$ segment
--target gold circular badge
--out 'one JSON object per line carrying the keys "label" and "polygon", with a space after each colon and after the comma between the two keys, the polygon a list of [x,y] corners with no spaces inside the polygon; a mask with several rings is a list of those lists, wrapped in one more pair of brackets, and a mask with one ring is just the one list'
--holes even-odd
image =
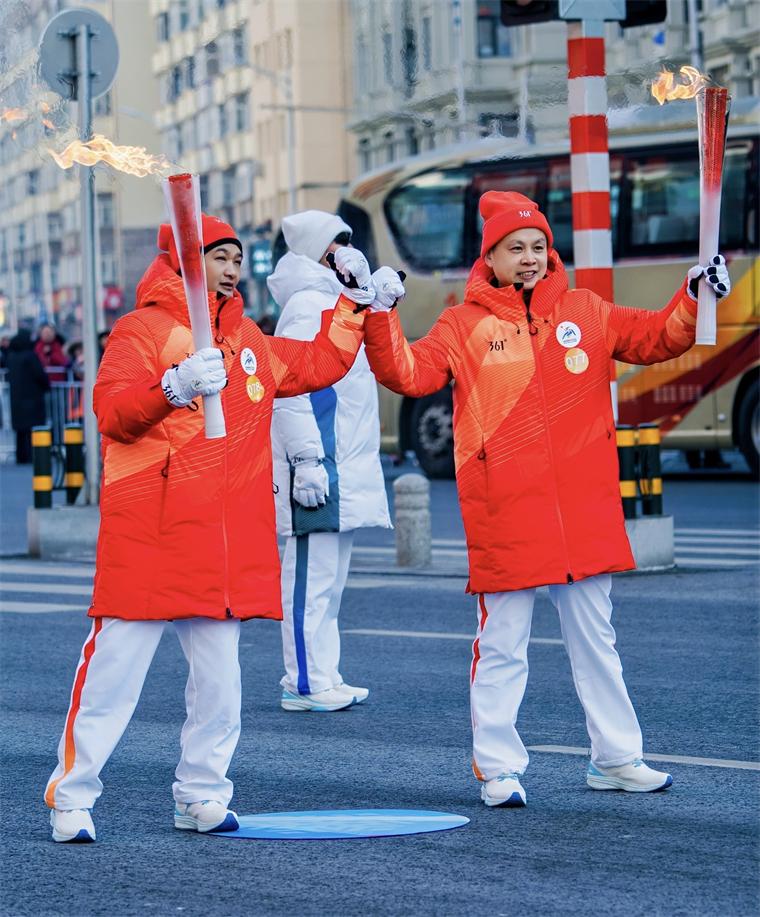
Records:
{"label": "gold circular badge", "polygon": [[589,365],[589,360],[588,356],[584,350],[580,348],[572,348],[567,351],[564,356],[565,367],[570,372],[574,374],[580,374],[586,371]]}
{"label": "gold circular badge", "polygon": [[249,375],[246,380],[246,388],[248,396],[252,402],[257,403],[263,399],[265,392],[264,386],[256,375]]}

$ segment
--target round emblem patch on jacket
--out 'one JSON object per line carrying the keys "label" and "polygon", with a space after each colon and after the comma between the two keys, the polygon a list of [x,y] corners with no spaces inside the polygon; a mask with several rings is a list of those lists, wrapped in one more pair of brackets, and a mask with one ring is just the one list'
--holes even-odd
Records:
{"label": "round emblem patch on jacket", "polygon": [[265,392],[264,386],[256,375],[250,375],[246,380],[246,388],[248,396],[252,402],[257,403],[263,399]]}
{"label": "round emblem patch on jacket", "polygon": [[566,369],[571,373],[576,374],[580,374],[586,371],[589,365],[589,359],[587,353],[583,350],[579,348],[572,348],[567,351],[564,360]]}
{"label": "round emblem patch on jacket", "polygon": [[556,337],[561,346],[568,348],[574,348],[580,343],[581,337],[581,331],[577,324],[569,321],[564,321],[559,323],[556,330]]}
{"label": "round emblem patch on jacket", "polygon": [[244,372],[249,376],[251,376],[255,374],[257,367],[257,360],[255,355],[250,348],[246,347],[242,351],[240,355],[240,362]]}

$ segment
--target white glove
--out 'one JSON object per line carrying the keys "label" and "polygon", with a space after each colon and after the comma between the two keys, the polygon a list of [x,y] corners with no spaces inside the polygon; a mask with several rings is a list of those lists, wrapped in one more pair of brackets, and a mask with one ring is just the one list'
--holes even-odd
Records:
{"label": "white glove", "polygon": [[301,505],[308,508],[315,508],[325,503],[329,493],[329,481],[328,474],[321,460],[310,456],[296,456],[291,460],[294,466],[293,493],[293,498]]}
{"label": "white glove", "polygon": [[354,248],[344,246],[336,249],[334,255],[336,271],[346,284],[352,284],[343,288],[342,294],[360,305],[368,306],[375,300],[375,294],[368,262],[362,252]]}
{"label": "white glove", "polygon": [[227,383],[227,376],[225,371],[222,351],[217,348],[210,347],[199,350],[177,365],[166,370],[162,378],[162,389],[167,400],[175,407],[184,407],[191,403],[197,396],[215,394],[221,391]]}
{"label": "white glove", "polygon": [[687,273],[688,281],[687,290],[693,300],[698,300],[698,286],[700,277],[704,274],[706,280],[712,287],[718,300],[728,295],[731,289],[731,283],[724,257],[720,253],[711,259],[708,266],[695,265]]}
{"label": "white glove", "polygon": [[390,312],[405,295],[405,289],[401,278],[398,273],[389,267],[383,266],[373,273],[371,279],[376,291],[376,297],[369,310],[371,312]]}

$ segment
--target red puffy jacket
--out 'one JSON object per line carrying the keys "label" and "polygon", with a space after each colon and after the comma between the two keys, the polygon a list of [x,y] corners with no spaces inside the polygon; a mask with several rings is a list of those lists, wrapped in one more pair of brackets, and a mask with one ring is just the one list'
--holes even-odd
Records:
{"label": "red puffy jacket", "polygon": [[[170,407],[161,389],[164,370],[193,353],[193,346],[182,280],[172,269],[165,254],[156,258],[138,287],[137,310],[119,320],[110,335],[94,390],[94,407],[102,437],[103,482],[95,583],[90,615],[135,619],[173,619],[189,617],[281,618],[279,559],[275,532],[270,427],[273,399],[320,389],[335,383],[351,366],[362,340],[363,314],[353,315],[354,303],[340,298],[313,343],[266,336],[243,313],[242,298],[208,298],[216,343],[223,352],[229,383],[221,394],[228,436],[213,440],[205,439],[202,400],[195,401],[196,410]],[[246,373],[241,363],[244,348],[254,353],[255,369],[248,360]],[[263,388],[248,385],[252,370]]]}
{"label": "red puffy jacket", "polygon": [[470,573],[468,592],[491,593],[573,581],[594,575],[634,567],[621,506],[615,430],[609,388],[610,358],[642,365],[670,359],[683,353],[694,343],[696,306],[683,285],[663,311],[652,312],[613,305],[588,290],[568,290],[567,276],[556,252],[552,252],[546,277],[535,286],[529,307],[515,287],[495,288],[491,283],[493,274],[481,258],[475,264],[465,289],[465,303],[445,310],[427,336],[409,346],[396,313],[370,315],[365,326],[366,353],[378,381],[395,391],[415,398],[435,392],[453,379],[455,465],[459,497],[467,539]]}

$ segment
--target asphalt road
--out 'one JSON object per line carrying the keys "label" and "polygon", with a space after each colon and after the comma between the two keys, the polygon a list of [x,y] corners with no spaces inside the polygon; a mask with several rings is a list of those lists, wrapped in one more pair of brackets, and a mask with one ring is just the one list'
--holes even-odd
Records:
{"label": "asphalt road", "polygon": [[[680,536],[692,565],[670,574],[616,577],[614,620],[627,681],[644,730],[646,751],[675,776],[672,790],[651,796],[593,792],[584,783],[587,736],[562,645],[556,615],[544,594],[538,596],[530,655],[531,676],[519,723],[526,744],[535,749],[525,780],[529,805],[525,810],[487,810],[469,769],[468,665],[476,610],[460,576],[404,576],[389,566],[390,533],[363,534],[347,589],[342,610],[343,672],[349,682],[372,688],[368,705],[331,715],[284,713],[277,704],[281,671],[279,629],[271,622],[246,622],[241,641],[244,698],[243,733],[231,774],[236,786],[234,805],[240,813],[319,808],[426,808],[466,815],[472,823],[455,831],[411,837],[326,842],[235,841],[184,834],[173,829],[171,787],[183,714],[184,658],[171,632],[162,641],[133,721],[103,774],[105,791],[95,810],[98,844],[77,846],[52,844],[42,794],[63,723],[77,656],[89,624],[82,614],[93,568],[0,559],[1,602],[0,633],[2,871],[0,875],[0,913],[7,915],[362,915],[691,915],[755,915],[758,910],[759,800],[757,487],[742,478],[733,481],[691,480],[667,487],[678,530],[718,533]],[[451,484],[435,483],[434,530],[437,541],[456,544],[461,536]],[[72,610],[40,612],[43,605]]]}

